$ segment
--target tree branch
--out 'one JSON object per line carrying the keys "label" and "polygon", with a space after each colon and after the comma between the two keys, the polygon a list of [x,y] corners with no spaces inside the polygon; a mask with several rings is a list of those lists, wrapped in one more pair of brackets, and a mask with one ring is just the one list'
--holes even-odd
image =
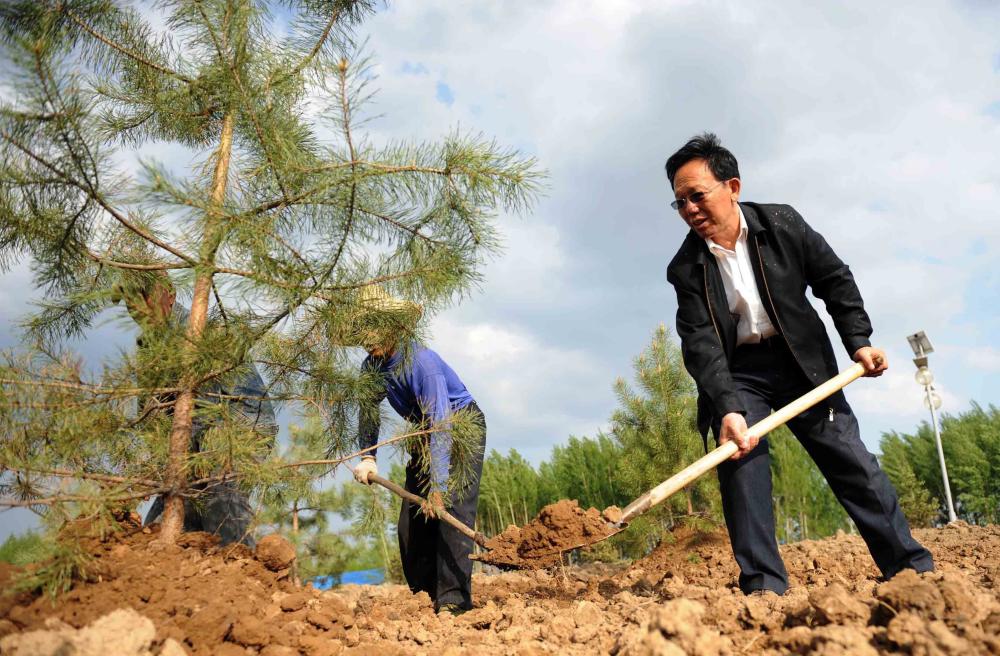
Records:
{"label": "tree branch", "polygon": [[113,41],[93,28],[74,12],[68,8],[62,7],[69,18],[95,39],[135,61],[148,67],[163,73],[188,84],[192,84],[193,80],[173,70],[153,62]]}
{"label": "tree branch", "polygon": [[73,178],[54,165],[24,146],[5,130],[0,129],[0,136],[15,148],[60,177],[64,184],[75,187],[83,192],[96,202],[110,215],[123,226],[142,238],[193,266],[197,263],[194,259],[179,251],[130,221],[119,211],[115,208],[97,191]]}

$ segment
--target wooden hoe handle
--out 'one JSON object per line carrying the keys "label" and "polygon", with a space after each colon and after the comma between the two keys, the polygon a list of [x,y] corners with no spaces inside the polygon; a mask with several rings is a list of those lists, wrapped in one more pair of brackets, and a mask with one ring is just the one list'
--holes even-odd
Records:
{"label": "wooden hoe handle", "polygon": [[[484,549],[486,540],[482,533],[477,532],[466,525],[442,508],[438,508],[436,512],[438,518],[452,526]],[[374,482],[387,489],[401,498],[412,503],[421,504],[427,502],[424,498],[410,492],[393,482],[375,474],[369,474],[368,478],[369,482]]]}
{"label": "wooden hoe handle", "polygon": [[[647,511],[734,455],[739,450],[735,442],[726,442],[638,498],[624,509],[621,522],[626,523]],[[864,374],[866,368],[860,363],[856,363],[851,367],[755,424],[748,429],[748,435],[760,438],[841,389]]]}

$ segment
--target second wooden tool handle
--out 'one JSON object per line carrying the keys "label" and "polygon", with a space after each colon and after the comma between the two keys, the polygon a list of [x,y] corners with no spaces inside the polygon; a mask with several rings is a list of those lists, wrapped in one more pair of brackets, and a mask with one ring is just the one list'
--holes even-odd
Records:
{"label": "second wooden tool handle", "polygon": [[[485,537],[463,523],[443,508],[436,509],[438,518],[461,532],[480,546],[485,548]],[[424,498],[410,492],[401,486],[389,480],[375,474],[369,474],[368,481],[381,485],[401,498],[413,503],[422,504],[426,502]]]}
{"label": "second wooden tool handle", "polygon": [[[720,446],[635,500],[624,509],[621,521],[625,523],[650,509],[734,455],[739,450],[735,442],[728,442]],[[755,424],[748,429],[748,434],[760,438],[841,389],[864,374],[865,370],[861,363],[856,363],[851,367]]]}

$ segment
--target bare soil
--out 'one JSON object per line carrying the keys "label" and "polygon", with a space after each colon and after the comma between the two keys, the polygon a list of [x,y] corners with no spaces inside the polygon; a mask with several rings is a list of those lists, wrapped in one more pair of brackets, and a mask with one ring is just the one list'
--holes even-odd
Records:
{"label": "bare soil", "polygon": [[500,534],[486,542],[487,551],[476,555],[476,559],[488,564],[517,569],[538,569],[558,564],[564,552],[585,545],[590,545],[616,532],[616,528],[605,519],[602,513],[594,508],[583,510],[576,500],[562,500],[543,507],[535,518],[524,527],[510,526]]}
{"label": "bare soil", "polygon": [[[915,531],[916,537],[935,554],[937,572],[920,575],[907,571],[883,583],[859,537],[841,534],[825,540],[801,542],[781,547],[793,584],[785,596],[744,597],[735,586],[736,569],[724,530],[699,534],[682,528],[648,557],[629,566],[591,565],[474,576],[475,609],[458,617],[434,615],[427,595],[412,595],[404,586],[347,586],[328,593],[294,586],[286,568],[272,571],[246,549],[219,549],[206,535],[189,534],[181,546],[154,551],[149,544],[156,534],[138,531],[91,545],[97,565],[89,582],[81,582],[53,604],[47,597],[0,597],[0,636],[17,638],[47,626],[84,628],[117,609],[132,609],[151,621],[156,631],[146,653],[162,656],[178,645],[189,654],[259,654],[263,656],[339,654],[586,654],[952,654],[963,656],[1000,653],[1000,526],[974,527],[959,523],[942,529]],[[0,570],[0,586],[7,589],[9,570]]]}

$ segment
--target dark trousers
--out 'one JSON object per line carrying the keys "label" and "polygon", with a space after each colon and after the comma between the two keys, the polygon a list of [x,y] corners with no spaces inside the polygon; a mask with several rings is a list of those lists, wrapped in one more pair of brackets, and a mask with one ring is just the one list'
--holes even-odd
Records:
{"label": "dark trousers", "polygon": [[[789,421],[787,425],[820,469],[838,500],[855,523],[875,562],[886,579],[905,568],[911,568],[919,572],[933,570],[932,555],[912,538],[907,521],[899,506],[897,494],[875,458],[862,444],[857,421],[841,391]],[[734,554],[740,568],[739,586],[746,594],[761,588],[783,594],[788,587],[788,577],[776,543],[768,444],[765,437],[751,453],[736,461],[726,461],[718,467],[724,514]],[[738,346],[730,365],[735,386],[747,409],[746,422],[750,426],[812,389],[780,336],[758,345]],[[713,429],[718,438],[722,418],[716,418]]]}
{"label": "dark trousers", "polygon": [[[201,531],[218,536],[222,546],[238,542],[252,548],[256,545],[251,529],[254,516],[247,494],[241,490],[235,481],[226,481],[221,483],[205,486],[195,486],[196,496],[184,498],[184,532]],[[163,496],[157,496],[144,518],[144,525],[149,525],[161,518],[165,504]],[[192,439],[190,449],[192,453],[200,451],[200,438],[208,428],[204,423],[195,418],[192,429]]]}
{"label": "dark trousers", "polygon": [[[436,519],[428,519],[420,511],[419,505],[403,500],[398,523],[398,535],[403,573],[412,592],[426,591],[434,604],[435,611],[445,605],[454,604],[465,610],[472,609],[471,588],[472,563],[469,558],[473,545],[470,539],[446,523]],[[486,435],[485,419],[480,409],[474,403],[467,407],[476,414],[482,426],[481,448],[474,455],[469,483],[464,489],[449,491],[445,509],[469,527],[474,527],[476,515]],[[427,474],[422,472],[416,460],[412,457],[406,467],[405,489],[419,495],[424,495],[427,489]]]}
{"label": "dark trousers", "polygon": [[[184,498],[184,521],[183,532],[202,531],[219,536],[221,546],[239,542],[253,548],[255,544],[251,530],[254,515],[247,496],[233,480],[211,486],[203,491],[195,498]],[[164,501],[162,496],[157,496],[145,517],[144,525],[148,525],[159,519],[164,509]]]}

